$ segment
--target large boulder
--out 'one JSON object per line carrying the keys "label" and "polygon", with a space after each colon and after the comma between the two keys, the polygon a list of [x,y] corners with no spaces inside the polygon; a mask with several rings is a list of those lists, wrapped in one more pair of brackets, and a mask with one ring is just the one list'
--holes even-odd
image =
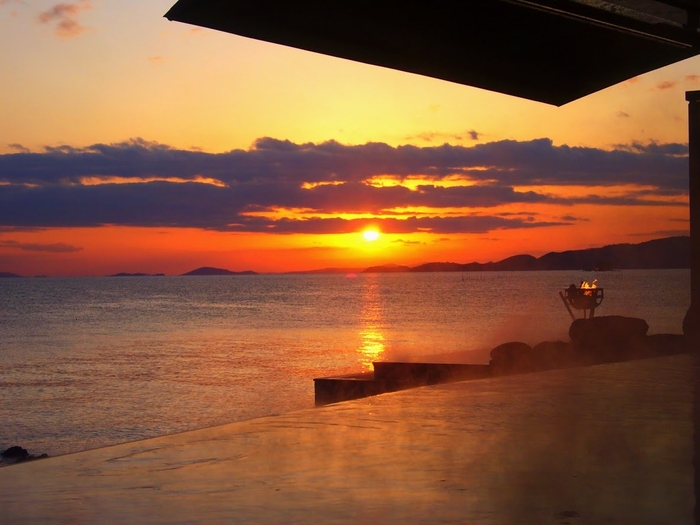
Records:
{"label": "large boulder", "polygon": [[21,460],[29,457],[29,452],[25,449],[19,446],[12,446],[7,449],[1,452],[0,456],[5,459]]}
{"label": "large boulder", "polygon": [[616,340],[624,340],[635,337],[641,337],[646,335],[649,327],[646,321],[642,319],[622,316],[612,315],[614,316],[603,316],[584,319],[576,319],[571,325],[569,331],[569,335],[572,341],[577,341],[596,338],[605,337]]}
{"label": "large boulder", "polygon": [[648,325],[643,319],[620,316],[604,316],[585,319],[577,319],[570,325],[569,334],[575,351],[584,358],[590,358],[595,362],[605,362],[630,359],[638,356],[639,350],[645,343]]}
{"label": "large boulder", "polygon": [[38,456],[31,454],[25,449],[19,446],[12,446],[0,453],[0,466],[48,457],[48,454],[42,454]]}
{"label": "large boulder", "polygon": [[496,374],[502,374],[526,372],[533,371],[537,369],[536,363],[534,362],[532,354],[532,349],[528,344],[521,342],[508,342],[502,344],[491,350],[490,354],[491,358],[490,363],[492,372]]}

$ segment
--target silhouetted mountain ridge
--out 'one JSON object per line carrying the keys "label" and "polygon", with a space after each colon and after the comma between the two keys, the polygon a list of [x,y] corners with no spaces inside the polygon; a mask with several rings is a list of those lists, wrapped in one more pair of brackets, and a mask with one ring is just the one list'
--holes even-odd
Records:
{"label": "silhouetted mountain ridge", "polygon": [[201,267],[181,275],[186,276],[203,276],[226,275],[257,275],[257,272],[251,271],[250,270],[246,271],[236,272],[225,269],[216,268],[212,267]]}
{"label": "silhouetted mountain ridge", "polygon": [[146,277],[159,276],[163,276],[166,274],[160,273],[153,274],[143,273],[139,273],[141,272],[133,273],[121,272],[114,274],[110,275],[110,277]]}
{"label": "silhouetted mountain ridge", "polygon": [[351,267],[342,267],[338,268],[328,267],[326,268],[317,269],[311,270],[299,270],[295,271],[285,272],[285,274],[354,274],[364,272],[363,268]]}
{"label": "silhouetted mountain ridge", "polygon": [[652,240],[637,244],[617,244],[594,248],[561,252],[550,252],[538,258],[527,254],[515,255],[497,262],[478,263],[474,262],[463,264],[448,262],[432,262],[413,267],[394,265],[373,266],[363,271],[367,273],[427,272],[520,271],[571,270],[597,270],[601,271],[617,269],[661,269],[690,268],[690,236],[680,236]]}
{"label": "silhouetted mountain ridge", "polygon": [[414,271],[413,269],[407,266],[400,265],[394,264],[385,264],[387,265],[374,266],[366,268],[362,273],[400,273]]}
{"label": "silhouetted mountain ridge", "polygon": [[[355,268],[326,268],[315,270],[287,272],[305,274],[336,273],[391,273],[414,272],[442,272],[511,271],[583,270],[661,269],[690,268],[690,256],[691,244],[689,235],[657,239],[636,244],[617,244],[594,248],[547,253],[538,258],[528,254],[515,255],[499,261],[482,263],[474,262],[463,264],[451,262],[429,262],[413,267],[403,265],[391,264],[372,266],[363,270]],[[186,276],[226,275],[258,275],[258,272],[249,270],[237,272],[213,267],[201,267],[181,275]],[[0,272],[0,278],[21,278],[24,276],[8,272]],[[145,276],[150,275],[143,273],[119,273],[112,276]],[[149,274],[159,276],[164,274]]]}

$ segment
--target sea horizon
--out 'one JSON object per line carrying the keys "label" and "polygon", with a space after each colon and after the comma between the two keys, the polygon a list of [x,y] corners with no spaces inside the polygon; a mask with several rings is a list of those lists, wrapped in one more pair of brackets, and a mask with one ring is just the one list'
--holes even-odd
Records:
{"label": "sea horizon", "polygon": [[[109,277],[159,277],[163,276],[266,275],[339,274],[358,273],[465,272],[516,271],[566,271],[573,270],[602,272],[635,269],[690,269],[690,236],[681,235],[653,239],[639,243],[621,243],[596,247],[558,252],[548,252],[539,257],[528,254],[515,254],[498,261],[461,263],[447,262],[426,262],[411,266],[396,263],[351,267],[326,267],[308,270],[296,270],[273,272],[263,272],[252,270],[232,270],[211,266],[201,266],[183,273],[168,274],[161,272],[129,272],[121,271],[108,274],[82,275],[42,275],[26,276],[12,272],[0,272],[0,278]],[[532,262],[555,258],[559,259],[537,267]],[[619,247],[632,248],[632,252],[614,252]],[[637,263],[641,259],[645,260],[644,264]],[[562,261],[562,256],[568,256],[566,260]],[[651,262],[649,251],[653,254]],[[613,264],[614,259],[618,265]]]}
{"label": "sea horizon", "polygon": [[90,277],[31,279],[3,279],[0,283],[0,388],[6,401],[0,408],[5,430],[0,436],[0,450],[18,444],[33,453],[53,455],[314,407],[313,378],[372,370],[372,361],[433,361],[446,358],[453,362],[488,363],[490,349],[504,342],[519,341],[532,345],[545,340],[566,340],[571,319],[557,293],[572,283],[597,278],[606,296],[596,315],[627,315],[646,319],[650,333],[682,333],[682,319],[689,305],[689,269],[669,270],[625,270],[595,273],[578,271],[362,274],[353,276],[325,274],[307,275],[269,274],[246,280],[213,275],[204,279]]}

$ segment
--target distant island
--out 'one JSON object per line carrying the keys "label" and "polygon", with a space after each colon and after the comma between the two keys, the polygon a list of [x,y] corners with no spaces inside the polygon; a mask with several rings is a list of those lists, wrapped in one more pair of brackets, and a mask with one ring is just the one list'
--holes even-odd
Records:
{"label": "distant island", "polygon": [[[672,269],[691,268],[691,242],[689,236],[676,236],[648,241],[637,244],[617,244],[594,248],[561,252],[551,252],[539,257],[526,254],[517,255],[495,262],[477,263],[431,262],[412,267],[395,264],[372,266],[364,269],[356,268],[326,268],[314,270],[283,272],[287,274],[343,274],[376,273],[439,272],[526,271],[570,270],[601,271],[635,269]],[[258,275],[258,272],[249,270],[237,272],[213,267],[201,267],[181,275],[184,276]],[[121,272],[109,277],[142,276],[161,276],[165,274],[129,273]],[[9,272],[0,272],[0,278],[22,278],[23,276]]]}
{"label": "distant island", "polygon": [[451,262],[431,262],[414,267],[400,266],[392,264],[367,268],[363,273],[431,272],[520,271],[574,270],[603,271],[629,269],[661,269],[690,268],[691,260],[690,255],[691,245],[689,236],[681,236],[653,240],[637,244],[617,244],[596,248],[548,253],[538,258],[531,255],[516,255],[497,262],[459,264]]}
{"label": "distant island", "polygon": [[251,271],[234,272],[226,269],[215,268],[211,267],[201,267],[181,275],[186,276],[207,276],[230,275],[257,275],[257,272]]}
{"label": "distant island", "polygon": [[318,269],[310,270],[300,270],[288,272],[283,272],[286,274],[352,274],[361,273],[365,271],[363,267],[347,268],[337,268],[329,267],[327,268]]}
{"label": "distant island", "polygon": [[[401,265],[393,264],[386,264],[388,265],[373,266],[366,269],[361,272],[364,273],[399,273],[416,271],[415,269],[410,267]],[[427,270],[430,271],[449,271],[442,268],[448,267],[445,265],[456,265],[456,263],[427,263],[430,265],[438,265],[435,270]]]}
{"label": "distant island", "polygon": [[122,272],[115,274],[109,276],[112,277],[140,277],[159,276],[163,276],[166,274],[162,273],[151,274],[145,273],[128,273]]}

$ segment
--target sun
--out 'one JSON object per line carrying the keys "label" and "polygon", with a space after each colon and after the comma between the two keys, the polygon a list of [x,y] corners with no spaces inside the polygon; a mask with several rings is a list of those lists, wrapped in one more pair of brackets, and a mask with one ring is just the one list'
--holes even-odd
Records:
{"label": "sun", "polygon": [[368,229],[362,232],[362,234],[364,239],[369,242],[375,241],[379,238],[379,234],[380,235],[378,231],[374,229]]}

